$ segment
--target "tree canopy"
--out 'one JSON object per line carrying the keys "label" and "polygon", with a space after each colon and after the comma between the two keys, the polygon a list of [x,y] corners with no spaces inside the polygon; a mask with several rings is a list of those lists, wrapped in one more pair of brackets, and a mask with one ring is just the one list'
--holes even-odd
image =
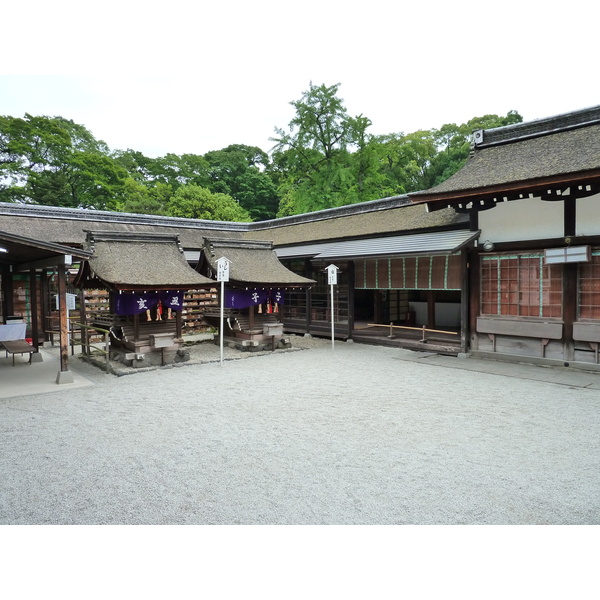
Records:
{"label": "tree canopy", "polygon": [[33,116],[25,113],[24,117],[0,116],[0,201],[37,204],[231,221],[261,220],[313,211],[427,189],[445,180],[463,166],[471,149],[473,131],[519,123],[523,118],[514,110],[503,116],[489,114],[474,118],[463,124],[444,124],[438,129],[380,135],[370,134],[371,120],[364,115],[350,116],[339,93],[340,85],[315,85],[311,83],[298,100],[290,102],[296,112],[286,127],[275,127],[275,147],[270,155],[258,147],[236,144],[200,155],[167,153],[164,157],[151,158],[136,150],[111,150],[84,126],[62,117]]}

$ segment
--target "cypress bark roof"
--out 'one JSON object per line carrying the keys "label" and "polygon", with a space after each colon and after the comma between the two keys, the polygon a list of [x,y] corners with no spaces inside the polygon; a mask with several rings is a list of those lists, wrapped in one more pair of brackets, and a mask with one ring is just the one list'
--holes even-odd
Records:
{"label": "cypress bark roof", "polygon": [[463,168],[445,181],[431,189],[410,194],[411,201],[423,202],[446,197],[470,196],[495,190],[514,190],[535,186],[543,187],[546,183],[561,183],[565,188],[571,182],[591,180],[600,176],[600,107],[534,122],[475,132],[476,141],[473,153]]}
{"label": "cypress bark roof", "polygon": [[290,225],[283,225],[284,219],[272,221],[274,227],[246,233],[245,239],[270,239],[276,247],[313,242],[339,240],[355,237],[360,237],[439,228],[450,228],[468,224],[468,216],[456,212],[451,208],[428,213],[423,205],[405,204],[389,208],[382,200],[380,210],[374,210],[375,203],[369,203],[368,210],[360,212],[361,205],[350,205],[357,210],[346,216],[342,211],[332,210],[329,218],[308,220],[311,214],[306,215],[306,221]]}
{"label": "cypress bark roof", "polygon": [[90,210],[83,210],[60,207],[52,207],[11,203],[0,203],[0,220],[2,229],[15,234],[55,243],[81,247],[85,246],[87,231],[99,231],[120,233],[133,235],[138,233],[178,235],[183,248],[201,248],[205,235],[237,238],[242,236],[248,224],[229,223],[191,219]]}
{"label": "cypress bark roof", "polygon": [[248,287],[305,287],[313,285],[315,281],[298,275],[284,266],[278,259],[271,242],[260,241],[254,242],[219,239],[207,239],[202,252],[207,262],[207,273],[216,278],[217,262],[220,258],[225,257],[230,261],[229,274],[230,284]]}
{"label": "cypress bark roof", "polygon": [[76,283],[80,288],[96,287],[99,282],[104,283],[106,287],[117,290],[179,290],[205,288],[214,286],[214,282],[198,273],[189,266],[182,251],[177,236],[154,234],[121,234],[110,232],[88,232],[87,243],[93,254],[80,270]]}

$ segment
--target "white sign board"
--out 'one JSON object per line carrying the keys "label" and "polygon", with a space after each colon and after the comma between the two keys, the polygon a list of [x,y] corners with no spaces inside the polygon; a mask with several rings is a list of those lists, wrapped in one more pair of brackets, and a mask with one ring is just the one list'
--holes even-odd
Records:
{"label": "white sign board", "polygon": [[230,262],[226,257],[222,257],[217,260],[217,282],[229,282],[229,266]]}
{"label": "white sign board", "polygon": [[[76,308],[76,294],[66,293],[66,306],[67,310],[75,310]],[[59,295],[55,295],[56,301],[56,307],[57,311],[60,307],[59,306]]]}
{"label": "white sign board", "polygon": [[337,279],[338,267],[332,264],[325,269],[327,269],[328,277],[328,284],[333,285],[337,285]]}

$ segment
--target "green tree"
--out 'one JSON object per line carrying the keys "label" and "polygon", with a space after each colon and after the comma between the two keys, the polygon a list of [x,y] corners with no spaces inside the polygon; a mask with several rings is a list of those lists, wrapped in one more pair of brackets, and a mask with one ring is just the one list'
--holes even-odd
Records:
{"label": "green tree", "polygon": [[376,151],[379,161],[378,170],[384,179],[387,195],[396,195],[424,189],[428,183],[428,174],[432,161],[437,153],[436,139],[431,131],[423,130],[408,134],[394,134],[377,137]]}
{"label": "green tree", "polygon": [[3,183],[0,192],[2,199],[48,205],[104,209],[114,209],[123,193],[123,186],[128,173],[107,155],[108,149],[104,143],[96,140],[86,128],[61,117],[37,117],[26,114],[24,118],[0,117],[0,179]]}
{"label": "green tree", "polygon": [[304,92],[300,100],[291,102],[297,112],[289,124],[289,132],[279,128],[274,129],[277,137],[271,138],[276,144],[273,159],[278,164],[274,169],[286,175],[279,178],[279,192],[287,200],[280,206],[279,217],[290,211],[294,213],[307,212],[355,202],[362,198],[366,200],[364,163],[358,166],[351,153],[351,149],[365,150],[366,130],[371,121],[361,116],[352,119],[337,94],[340,84],[315,86],[311,82],[308,90]]}
{"label": "green tree", "polygon": [[226,194],[214,193],[207,189],[193,184],[179,187],[167,205],[169,216],[199,219],[239,222],[246,222],[251,220],[250,215],[232,198]]}
{"label": "green tree", "polygon": [[432,130],[437,146],[437,153],[432,159],[427,175],[424,189],[438,184],[447,179],[461,168],[467,161],[473,142],[472,135],[475,130],[482,129],[490,129],[505,126],[522,122],[522,117],[517,111],[511,110],[504,116],[489,114],[479,117],[475,117],[462,125],[450,124],[445,124],[438,130]]}
{"label": "green tree", "polygon": [[124,197],[124,201],[119,207],[122,212],[155,215],[168,215],[167,205],[172,195],[172,191],[170,186],[159,182],[150,187],[142,184],[132,178],[128,178],[125,184]]}
{"label": "green tree", "polygon": [[253,220],[261,220],[273,218],[276,214],[279,201],[277,190],[267,170],[270,161],[267,153],[256,147],[238,144],[227,147],[221,150],[208,152],[204,156],[209,166],[209,172],[210,180],[206,187],[216,193],[224,193],[235,199],[251,216]]}

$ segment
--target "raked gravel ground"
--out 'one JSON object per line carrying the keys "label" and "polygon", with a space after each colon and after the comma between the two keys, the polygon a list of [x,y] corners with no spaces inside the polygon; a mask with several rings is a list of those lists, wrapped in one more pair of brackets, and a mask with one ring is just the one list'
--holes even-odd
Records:
{"label": "raked gravel ground", "polygon": [[93,366],[73,361],[73,369],[95,381],[95,385],[77,390],[0,400],[0,524],[600,524],[600,391],[438,366],[403,359],[403,350],[337,342],[334,351],[327,340],[293,338],[295,350],[254,355],[226,349],[223,367],[218,362],[219,348],[210,343],[192,347],[192,364],[120,377],[104,374]]}

